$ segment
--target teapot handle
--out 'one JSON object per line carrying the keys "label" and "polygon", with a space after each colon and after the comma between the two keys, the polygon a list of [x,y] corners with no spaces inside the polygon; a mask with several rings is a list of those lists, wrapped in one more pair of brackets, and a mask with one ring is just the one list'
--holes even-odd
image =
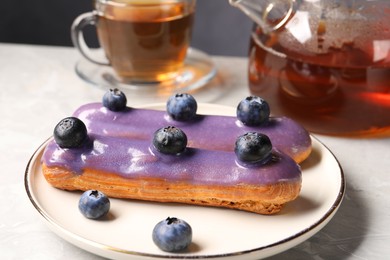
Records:
{"label": "teapot handle", "polygon": [[263,32],[268,33],[279,29],[284,26],[291,17],[295,9],[295,4],[298,0],[229,0],[231,5],[238,8],[242,11],[258,25],[261,27]]}
{"label": "teapot handle", "polygon": [[270,53],[276,56],[284,59],[287,58],[287,55],[278,51],[277,51],[272,48],[268,47],[262,43],[262,42],[259,38],[257,33],[256,32],[252,32],[251,36],[253,40],[259,47],[263,49],[269,53]]}

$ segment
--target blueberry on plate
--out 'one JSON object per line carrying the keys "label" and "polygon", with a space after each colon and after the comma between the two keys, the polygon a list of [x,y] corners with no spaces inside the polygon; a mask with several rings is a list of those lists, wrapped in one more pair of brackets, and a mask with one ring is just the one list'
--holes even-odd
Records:
{"label": "blueberry on plate", "polygon": [[80,211],[86,218],[93,219],[97,219],[102,217],[106,215],[108,212],[110,208],[110,202],[108,197],[103,193],[97,190],[89,190],[84,192],[80,198],[78,206]]}
{"label": "blueberry on plate", "polygon": [[243,162],[254,163],[261,162],[265,161],[269,159],[272,151],[272,144],[268,136],[260,133],[254,132],[249,132],[245,134],[238,137],[235,144],[235,153],[238,159]]}
{"label": "blueberry on plate", "polygon": [[156,150],[164,154],[177,154],[182,153],[185,149],[187,145],[187,137],[185,133],[179,128],[172,126],[169,126],[158,129],[154,134],[153,141],[153,145]]}
{"label": "blueberry on plate", "polygon": [[240,102],[238,106],[236,111],[237,117],[243,124],[250,126],[258,126],[262,124],[267,121],[268,121],[270,113],[270,108],[268,103],[263,99],[259,97],[255,96],[249,96]]}
{"label": "blueberry on plate", "polygon": [[87,129],[84,123],[79,119],[75,117],[68,117],[63,119],[55,126],[53,134],[56,142],[61,148],[76,148],[81,146],[88,137]]}
{"label": "blueberry on plate", "polygon": [[197,103],[195,99],[192,95],[184,93],[185,94],[177,94],[173,95],[168,99],[166,107],[167,108],[167,112],[174,120],[181,121],[188,121],[192,119],[196,116],[197,108]]}
{"label": "blueberry on plate", "polygon": [[108,108],[109,110],[114,111],[120,111],[126,109],[127,99],[124,93],[121,91],[115,88],[116,89],[109,89],[105,94],[103,97],[103,106]]}
{"label": "blueberry on plate", "polygon": [[152,234],[153,240],[156,245],[162,250],[168,252],[177,252],[185,249],[191,244],[192,240],[192,228],[188,223],[183,220],[173,217],[168,217],[168,218],[159,222],[154,228]]}

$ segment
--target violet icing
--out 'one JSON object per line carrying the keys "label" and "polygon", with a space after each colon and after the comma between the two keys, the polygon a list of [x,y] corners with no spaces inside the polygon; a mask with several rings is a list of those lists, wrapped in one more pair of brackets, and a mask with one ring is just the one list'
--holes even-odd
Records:
{"label": "violet icing", "polygon": [[236,138],[241,135],[251,131],[256,131],[268,135],[274,147],[294,158],[296,154],[306,150],[311,147],[311,140],[307,131],[300,125],[291,119],[284,117],[270,117],[269,121],[263,125],[254,127],[245,126],[234,117],[230,116],[201,115],[197,115],[195,119],[189,122],[174,121],[165,111],[160,111],[145,109],[127,108],[123,111],[117,112],[110,111],[99,103],[91,103],[82,106],[73,114],[85,123],[89,132],[102,135],[110,134],[108,135],[140,139],[150,140],[155,130],[159,128],[171,125],[181,128],[186,134],[188,138],[188,146],[190,147],[213,150],[218,150],[233,151]]}
{"label": "violet icing", "polygon": [[193,148],[187,148],[181,155],[164,155],[152,149],[150,141],[137,139],[124,138],[90,133],[88,143],[80,148],[64,149],[59,147],[54,140],[49,142],[43,154],[42,161],[49,167],[60,167],[65,168],[77,174],[82,174],[85,168],[118,174],[126,178],[156,178],[174,182],[177,181],[186,182],[194,184],[223,185],[250,184],[259,185],[274,184],[280,182],[301,182],[301,174],[300,167],[288,156],[273,149],[272,159],[263,165],[244,166],[237,162],[235,152],[208,150]]}

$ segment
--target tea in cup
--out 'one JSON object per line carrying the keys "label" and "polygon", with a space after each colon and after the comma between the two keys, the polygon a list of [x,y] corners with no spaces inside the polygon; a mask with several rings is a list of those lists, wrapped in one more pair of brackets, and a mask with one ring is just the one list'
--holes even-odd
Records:
{"label": "tea in cup", "polygon": [[[174,78],[179,70],[184,64],[190,42],[195,10],[196,0],[95,0],[95,11],[80,15],[74,22],[72,26],[72,39],[75,46],[85,58],[94,63],[111,66],[117,75],[125,82],[163,82]],[[96,26],[99,42],[107,58],[108,62],[101,62],[91,55],[83,37],[83,29],[88,25]]]}

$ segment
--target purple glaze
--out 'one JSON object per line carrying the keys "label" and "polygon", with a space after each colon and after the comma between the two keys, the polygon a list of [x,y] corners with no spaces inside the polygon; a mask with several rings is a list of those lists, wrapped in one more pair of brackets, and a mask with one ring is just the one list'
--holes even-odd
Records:
{"label": "purple glaze", "polygon": [[101,103],[91,103],[82,106],[73,114],[85,123],[89,132],[99,134],[108,134],[114,136],[119,136],[150,140],[154,132],[159,128],[171,125],[181,128],[186,134],[188,138],[188,146],[203,149],[233,151],[236,139],[238,136],[250,131],[260,132],[269,136],[274,147],[294,158],[296,154],[311,147],[311,140],[309,134],[303,127],[294,121],[286,117],[276,118],[271,118],[267,124],[257,127],[249,127],[244,125],[234,117],[224,116],[197,115],[196,119],[190,122],[184,122],[176,121],[169,117],[165,111],[160,111],[145,109],[128,108],[124,111],[118,112],[113,112],[102,106]]}
{"label": "purple glaze", "polygon": [[164,155],[150,148],[150,141],[90,134],[90,142],[82,148],[70,149],[64,149],[59,147],[54,140],[50,141],[43,154],[42,161],[49,167],[63,167],[80,175],[85,168],[100,170],[107,172],[116,173],[126,178],[150,177],[163,179],[170,182],[179,181],[187,181],[194,184],[222,185],[249,184],[262,185],[281,182],[301,182],[301,174],[300,167],[289,157],[274,150],[272,159],[265,164],[251,167],[244,167],[237,163],[234,152],[218,151],[189,148],[181,155]]}

